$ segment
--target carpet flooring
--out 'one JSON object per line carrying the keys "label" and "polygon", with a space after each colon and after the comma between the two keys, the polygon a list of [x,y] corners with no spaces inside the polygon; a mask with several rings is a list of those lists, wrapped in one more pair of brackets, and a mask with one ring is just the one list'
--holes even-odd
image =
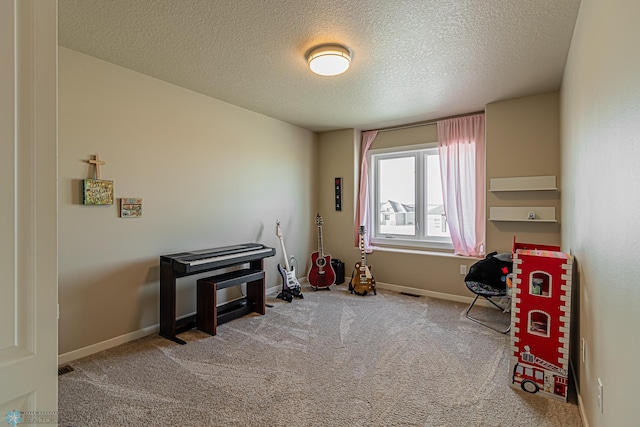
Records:
{"label": "carpet flooring", "polygon": [[[509,387],[508,356],[509,335],[502,335],[464,318],[465,304],[426,297],[416,297],[379,289],[377,295],[358,296],[350,294],[344,285],[316,291],[303,285],[304,298],[288,303],[269,295],[266,315],[251,314],[219,326],[215,337],[194,329],[179,336],[189,343],[181,346],[155,334],[69,363],[74,370],[59,377],[59,422],[62,427],[157,426],[537,426],[583,426],[576,403],[564,403]],[[479,307],[477,313],[494,321],[508,321],[508,315],[494,309]]]}

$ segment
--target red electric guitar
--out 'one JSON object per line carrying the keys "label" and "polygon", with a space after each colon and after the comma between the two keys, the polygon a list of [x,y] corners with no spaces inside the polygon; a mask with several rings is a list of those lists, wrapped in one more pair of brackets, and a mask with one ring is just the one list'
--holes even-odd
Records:
{"label": "red electric guitar", "polygon": [[318,213],[315,220],[318,230],[318,251],[311,254],[311,264],[312,264],[307,277],[309,284],[316,290],[319,288],[331,289],[328,287],[334,284],[336,276],[331,264],[331,256],[323,254],[322,231],[323,218]]}

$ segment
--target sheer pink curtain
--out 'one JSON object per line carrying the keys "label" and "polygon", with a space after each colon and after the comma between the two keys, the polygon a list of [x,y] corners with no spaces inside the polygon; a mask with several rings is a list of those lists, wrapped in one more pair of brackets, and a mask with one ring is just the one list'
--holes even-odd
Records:
{"label": "sheer pink curtain", "polygon": [[365,242],[365,251],[371,252],[372,248],[370,244],[370,238],[369,217],[367,211],[369,201],[368,180],[368,171],[369,167],[368,162],[367,153],[379,131],[375,130],[362,133],[360,157],[361,161],[359,190],[356,208],[355,229],[355,246],[360,247],[360,226],[364,225],[366,230],[364,242]]}
{"label": "sheer pink curtain", "polygon": [[437,124],[439,152],[445,212],[456,255],[480,257],[484,255],[485,237],[485,135],[484,114],[475,115],[438,121]]}

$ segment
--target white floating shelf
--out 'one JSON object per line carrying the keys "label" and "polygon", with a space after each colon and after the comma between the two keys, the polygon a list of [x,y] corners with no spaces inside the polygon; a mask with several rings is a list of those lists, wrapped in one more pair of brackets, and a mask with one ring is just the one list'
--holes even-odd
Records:
{"label": "white floating shelf", "polygon": [[556,217],[555,207],[490,207],[490,215],[489,220],[494,221],[531,222],[557,222]]}
{"label": "white floating shelf", "polygon": [[556,176],[530,176],[526,177],[494,178],[490,179],[490,192],[511,191],[529,191],[552,190],[557,190]]}

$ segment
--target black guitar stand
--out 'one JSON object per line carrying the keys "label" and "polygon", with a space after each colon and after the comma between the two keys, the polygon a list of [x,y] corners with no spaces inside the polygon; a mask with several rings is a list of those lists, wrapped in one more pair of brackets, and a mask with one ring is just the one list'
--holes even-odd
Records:
{"label": "black guitar stand", "polygon": [[[360,295],[362,296],[367,295],[368,292],[366,291],[363,293],[356,292],[354,287],[353,287],[352,283],[353,275],[352,278],[349,282],[348,287],[349,292],[352,294]],[[375,282],[373,282],[372,285],[372,290],[374,295],[377,295],[375,284]]]}
{"label": "black guitar stand", "polygon": [[283,285],[283,290],[278,294],[276,298],[281,299],[288,302],[292,302],[295,296],[296,297],[302,299],[304,298],[303,294],[301,293],[299,289],[291,289],[287,288],[285,289],[286,286]]}

